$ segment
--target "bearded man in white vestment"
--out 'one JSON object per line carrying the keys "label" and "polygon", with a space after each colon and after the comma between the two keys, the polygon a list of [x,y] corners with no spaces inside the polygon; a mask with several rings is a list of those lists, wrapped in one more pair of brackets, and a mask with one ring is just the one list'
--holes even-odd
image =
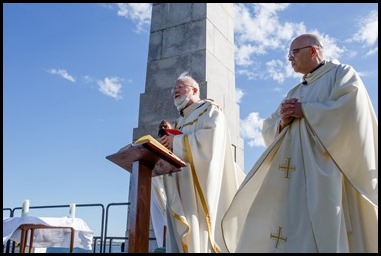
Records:
{"label": "bearded man in white vestment", "polygon": [[173,92],[175,104],[180,113],[180,117],[174,122],[174,128],[180,130],[183,134],[175,135],[169,134],[161,137],[160,142],[168,148],[173,150],[174,154],[183,160],[188,165],[179,172],[163,176],[163,180],[166,196],[167,228],[166,252],[192,252],[197,253],[220,252],[227,252],[222,236],[221,227],[221,221],[224,214],[244,177],[244,173],[235,162],[226,118],[220,107],[211,100],[200,100],[199,84],[189,75],[183,74],[176,80]]}
{"label": "bearded man in white vestment", "polygon": [[223,233],[226,244],[230,252],[311,253],[343,253],[378,252],[378,121],[366,89],[360,77],[351,66],[332,61],[324,61],[323,46],[314,34],[304,34],[294,39],[291,44],[288,57],[295,72],[304,74],[302,83],[291,89],[279,107],[263,124],[263,135],[267,148],[255,164],[244,180],[223,219]]}

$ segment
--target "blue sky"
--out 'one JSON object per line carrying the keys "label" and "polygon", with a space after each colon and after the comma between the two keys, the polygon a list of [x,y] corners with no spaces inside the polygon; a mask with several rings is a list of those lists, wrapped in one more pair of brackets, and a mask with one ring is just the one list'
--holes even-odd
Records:
{"label": "blue sky", "polygon": [[[149,4],[67,4],[3,4],[3,208],[21,207],[23,199],[30,199],[30,206],[101,203],[105,204],[128,201],[129,173],[104,158],[131,142],[133,129],[138,126],[139,94],[144,93],[151,9]],[[295,36],[307,32],[317,33],[322,39],[328,59],[337,59],[343,63],[351,64],[360,74],[367,88],[377,115],[378,110],[378,4],[371,3],[355,4],[299,3],[295,4],[235,4],[235,36],[236,82],[237,100],[240,106],[241,134],[245,144],[245,172],[248,172],[265,148],[260,135],[262,121],[274,111],[287,92],[300,81],[301,75],[293,72],[286,58],[290,42]],[[108,234],[123,237],[125,224],[125,207],[110,214],[113,219]],[[77,216],[83,218],[99,236],[98,220],[100,216],[77,209]],[[69,208],[53,213],[30,211],[34,216],[68,215]]]}

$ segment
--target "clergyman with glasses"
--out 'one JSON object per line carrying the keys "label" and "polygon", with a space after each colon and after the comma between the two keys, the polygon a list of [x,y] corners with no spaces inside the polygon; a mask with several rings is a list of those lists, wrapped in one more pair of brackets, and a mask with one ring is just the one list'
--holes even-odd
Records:
{"label": "clergyman with glasses", "polygon": [[324,46],[315,34],[304,34],[295,38],[290,45],[288,59],[294,71],[304,75],[300,83],[290,90],[284,100],[273,114],[263,122],[262,134],[267,148],[247,175],[236,195],[223,220],[223,233],[229,252],[300,253],[347,253],[378,252],[378,121],[367,91],[359,75],[352,66],[324,59]]}
{"label": "clergyman with glasses", "polygon": [[225,244],[222,239],[221,222],[223,216],[245,175],[235,162],[230,137],[226,115],[216,102],[208,99],[200,99],[200,88],[198,82],[186,72],[177,77],[173,91],[173,101],[179,112],[179,116],[172,127],[182,132],[176,135],[169,133],[162,136],[159,141],[180,158],[187,164],[181,171],[170,175],[163,175],[164,188],[166,195],[167,230],[166,237],[166,252],[182,252],[197,253],[226,252]]}

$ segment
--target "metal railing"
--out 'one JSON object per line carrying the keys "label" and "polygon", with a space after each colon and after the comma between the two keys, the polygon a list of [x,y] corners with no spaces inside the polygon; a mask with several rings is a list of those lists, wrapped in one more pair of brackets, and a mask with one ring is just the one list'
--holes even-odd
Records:
{"label": "metal railing", "polygon": [[[108,236],[109,214],[110,208],[116,206],[127,206],[131,204],[127,202],[122,202],[120,203],[111,203],[107,205],[106,210],[103,204],[76,204],[76,207],[100,207],[101,211],[100,228],[101,232],[100,236],[93,236],[93,253],[112,253],[112,247],[114,240],[122,240],[125,242],[121,243],[121,252],[125,251],[124,248],[128,240],[128,236]],[[43,209],[64,208],[68,208],[70,207],[69,203],[64,205],[56,205],[34,206],[30,206],[29,209]],[[10,253],[15,253],[16,243],[13,241],[8,240],[7,244],[3,246],[3,252]],[[10,208],[3,208],[3,218],[8,215],[9,217],[14,217],[17,210],[22,210],[22,207],[16,207],[12,209]],[[156,240],[156,237],[150,237],[149,240]],[[106,247],[108,244],[108,252],[106,252]],[[8,214],[4,213],[9,212]],[[99,252],[97,249],[98,246]]]}

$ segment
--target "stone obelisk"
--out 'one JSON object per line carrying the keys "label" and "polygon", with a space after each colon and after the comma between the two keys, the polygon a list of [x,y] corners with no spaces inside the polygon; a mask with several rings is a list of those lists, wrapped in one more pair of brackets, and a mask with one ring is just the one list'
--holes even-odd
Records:
{"label": "stone obelisk", "polygon": [[148,57],[145,92],[141,94],[140,101],[138,127],[133,130],[133,140],[147,134],[157,137],[158,125],[162,119],[174,121],[179,115],[174,105],[171,90],[177,77],[184,71],[188,71],[200,84],[200,97],[212,99],[222,107],[228,119],[232,144],[235,154],[236,163],[244,170],[243,162],[243,141],[239,133],[239,107],[235,99],[234,33],[233,16],[233,3],[157,3],[152,5],[152,14]]}
{"label": "stone obelisk", "polygon": [[233,16],[233,3],[153,3],[152,8],[152,13],[148,56],[145,91],[140,98],[138,127],[133,129],[133,141],[144,135],[149,134],[157,138],[159,122],[164,119],[174,121],[179,115],[174,105],[171,90],[177,77],[182,73],[186,71],[200,83],[200,97],[212,99],[222,107],[228,119],[232,145],[236,162],[244,171],[243,146],[243,141],[239,133],[239,106],[236,102],[235,95],[234,33]]}

